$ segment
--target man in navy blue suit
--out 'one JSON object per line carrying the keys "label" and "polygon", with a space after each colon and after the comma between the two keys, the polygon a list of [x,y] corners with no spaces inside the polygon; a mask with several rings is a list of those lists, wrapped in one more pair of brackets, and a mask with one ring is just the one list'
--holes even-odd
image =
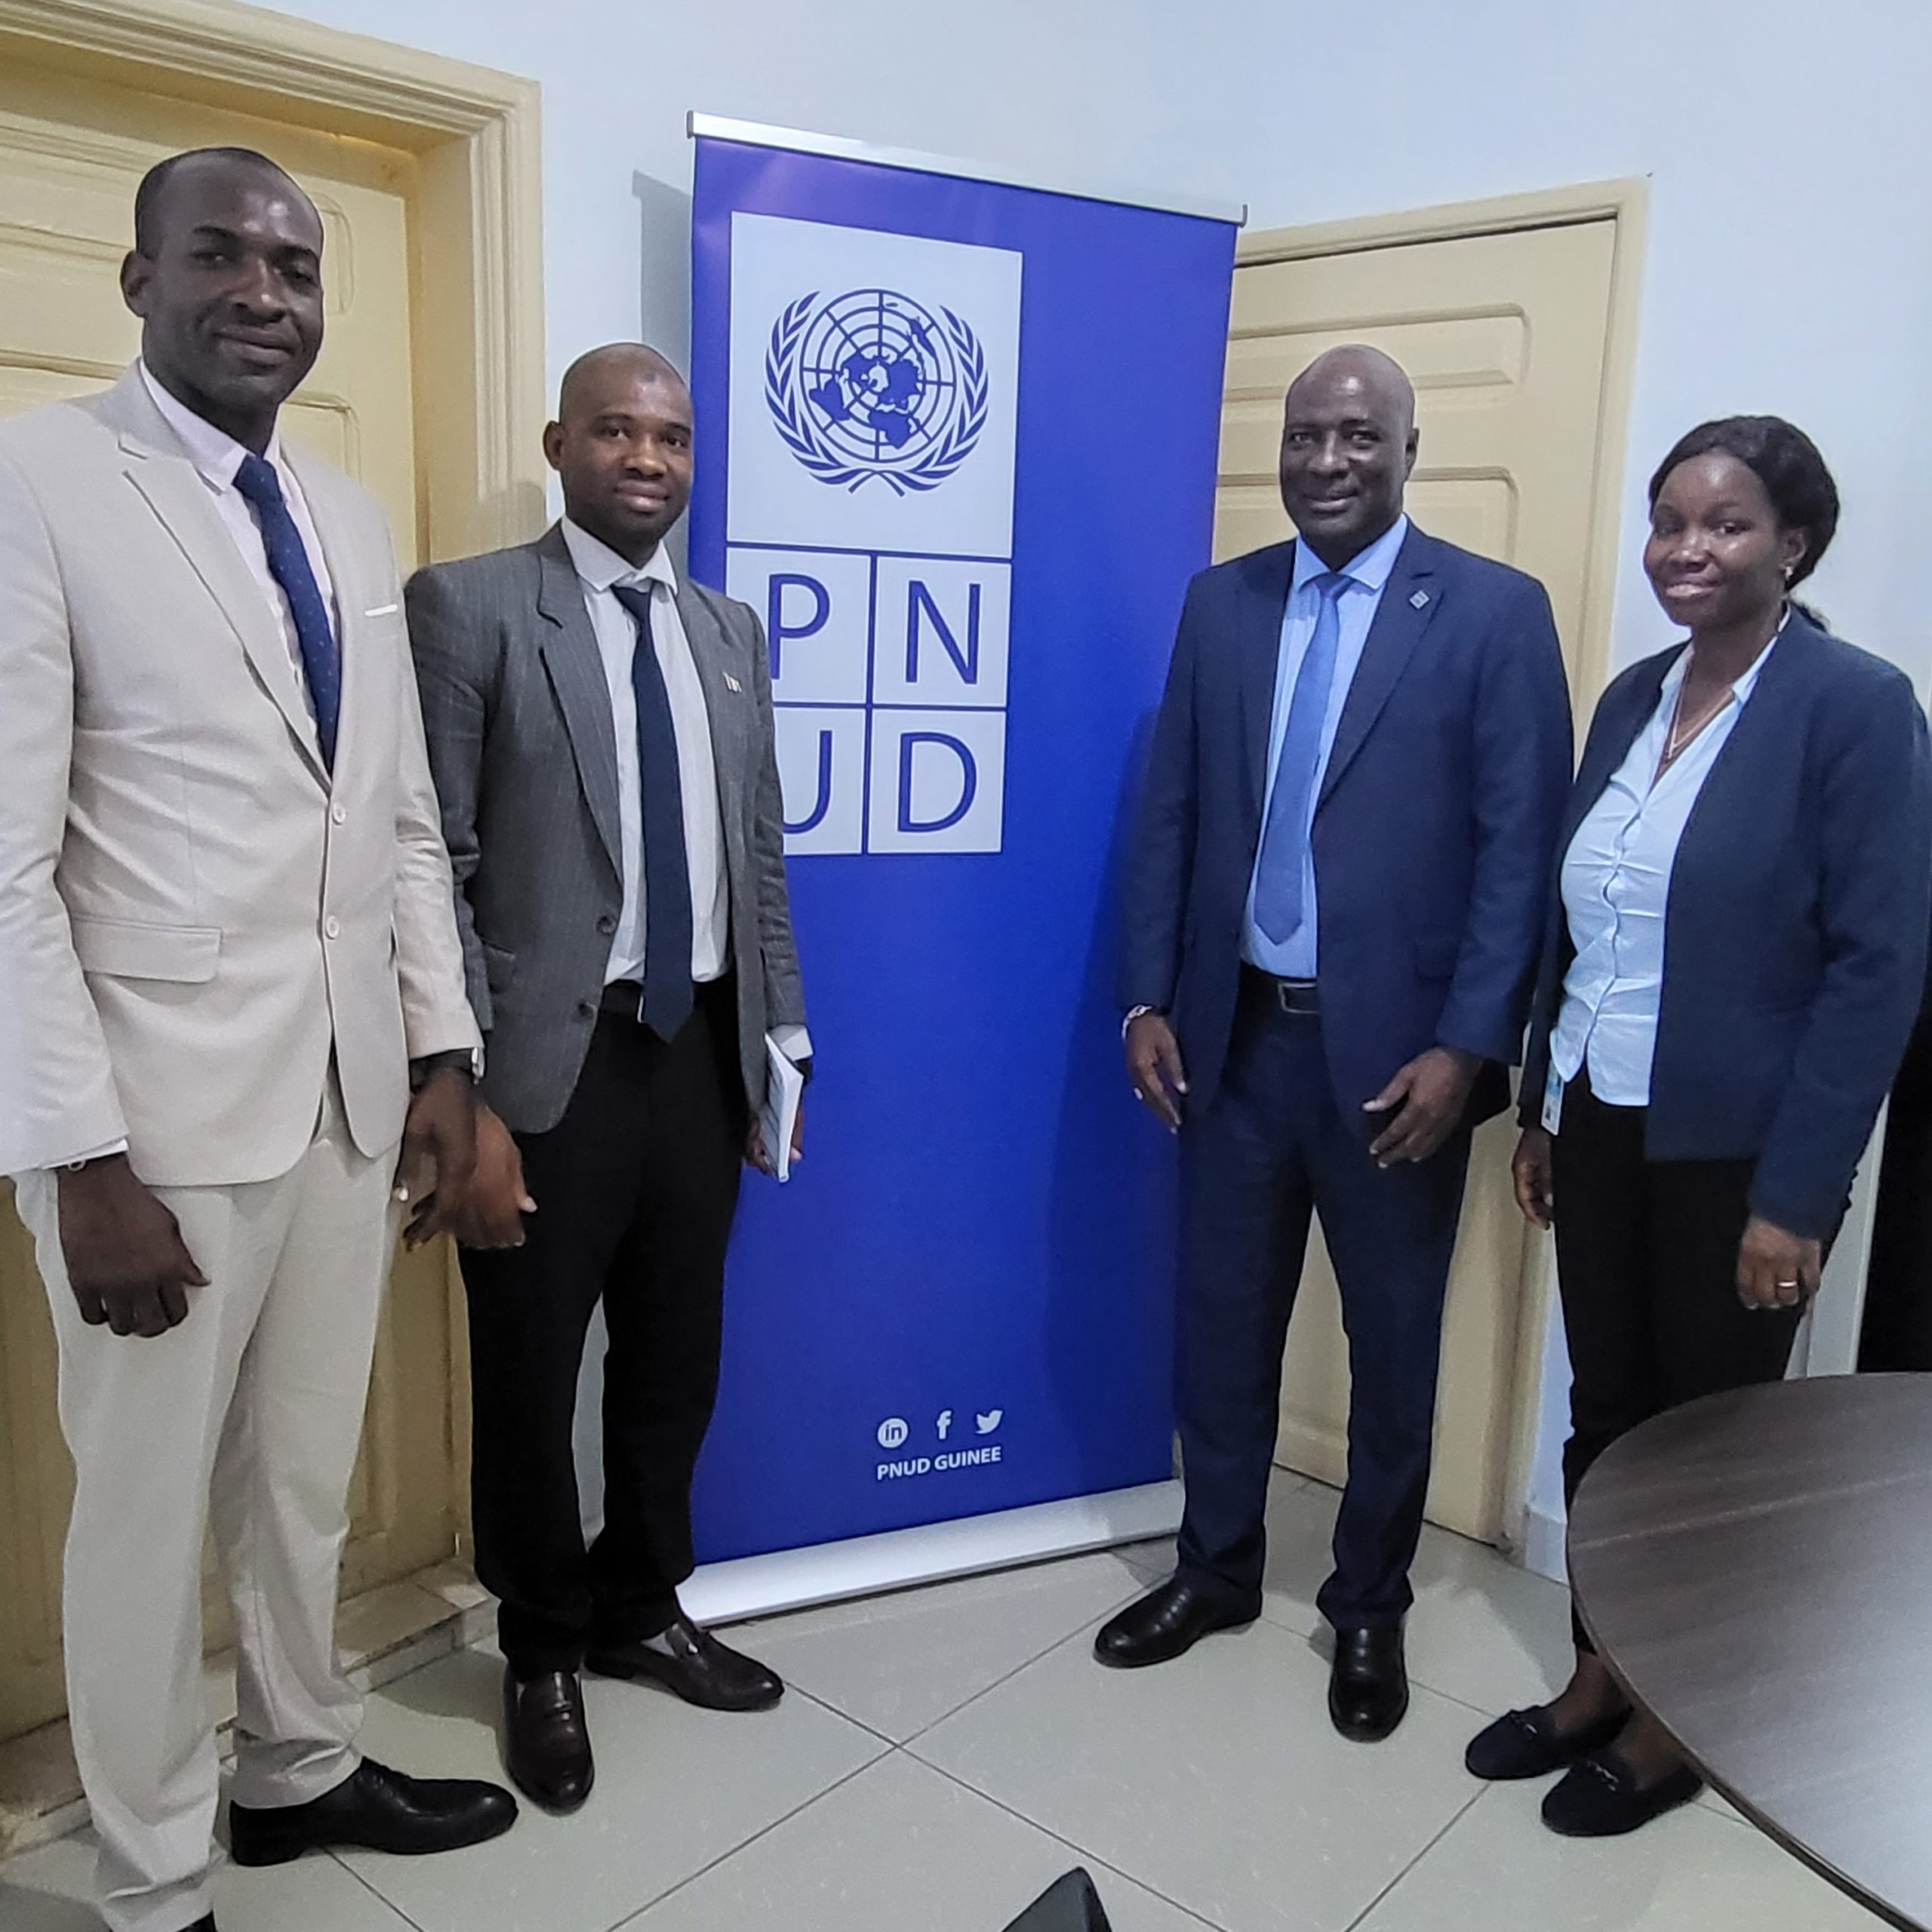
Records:
{"label": "man in navy blue suit", "polygon": [[1283,500],[1300,537],[1204,571],[1190,586],[1156,729],[1126,897],[1120,989],[1134,1092],[1180,1137],[1184,1234],[1177,1326],[1177,1399],[1187,1497],[1176,1574],[1103,1627],[1096,1654],[1118,1666],[1158,1663],[1258,1614],[1282,1351],[1312,1214],[1318,1214],[1339,1283],[1352,1363],[1348,1478],[1319,1607],[1337,1632],[1329,1709],[1344,1736],[1371,1742],[1393,1731],[1408,1703],[1401,1632],[1427,1484],[1443,1303],[1473,1126],[1506,1106],[1538,955],[1555,836],[1571,771],[1567,685],[1547,595],[1533,578],[1424,535],[1402,512],[1417,445],[1412,386],[1380,351],[1349,346],[1324,354],[1288,389],[1279,467]]}

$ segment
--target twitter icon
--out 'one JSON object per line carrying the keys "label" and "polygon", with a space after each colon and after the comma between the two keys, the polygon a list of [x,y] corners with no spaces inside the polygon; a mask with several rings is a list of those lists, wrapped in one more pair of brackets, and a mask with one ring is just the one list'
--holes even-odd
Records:
{"label": "twitter icon", "polygon": [[989,1411],[983,1413],[976,1412],[975,1420],[977,1432],[981,1436],[989,1435],[998,1429],[1003,1418],[1003,1410],[995,1408]]}

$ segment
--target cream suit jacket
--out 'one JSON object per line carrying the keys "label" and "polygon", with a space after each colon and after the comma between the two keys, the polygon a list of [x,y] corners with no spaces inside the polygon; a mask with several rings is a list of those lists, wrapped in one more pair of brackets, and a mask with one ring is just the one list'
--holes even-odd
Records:
{"label": "cream suit jacket", "polygon": [[232,1185],[271,1178],[292,1169],[314,1135],[333,1048],[350,1134],[366,1155],[394,1146],[405,1118],[409,1059],[476,1043],[389,530],[379,506],[350,479],[297,449],[285,451],[309,504],[334,587],[343,668],[334,778],[323,768],[300,678],[280,626],[184,451],[131,368],[109,392],[0,422],[0,1173],[47,1168],[125,1137],[135,1170],[152,1186]]}

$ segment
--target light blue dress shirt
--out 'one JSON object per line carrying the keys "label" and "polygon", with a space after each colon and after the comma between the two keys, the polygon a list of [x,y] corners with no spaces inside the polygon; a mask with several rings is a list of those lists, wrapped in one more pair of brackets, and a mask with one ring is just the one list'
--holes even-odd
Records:
{"label": "light blue dress shirt", "polygon": [[1554,1127],[1560,1117],[1561,1091],[1587,1062],[1592,1094],[1607,1106],[1647,1106],[1665,963],[1666,912],[1676,854],[1691,811],[1777,641],[1777,637],[1734,685],[1725,706],[1660,776],[1658,771],[1690,661],[1687,645],[1664,678],[1656,712],[1573,836],[1561,864],[1561,891],[1575,955],[1564,979],[1563,1000],[1551,1040],[1551,1088],[1545,1097],[1544,1124]]}
{"label": "light blue dress shirt", "polygon": [[[1312,841],[1313,817],[1344,706],[1384,589],[1410,526],[1404,515],[1377,540],[1342,568],[1340,574],[1349,580],[1338,597],[1337,659],[1300,847],[1303,874],[1303,905],[1308,909],[1301,924],[1278,943],[1261,929],[1254,918],[1255,878],[1261,863],[1259,849],[1247,897],[1242,957],[1263,971],[1285,978],[1313,979],[1317,973],[1318,912]],[[1260,821],[1265,828],[1295,683],[1313,632],[1321,597],[1312,583],[1329,570],[1305,542],[1297,542],[1281,626],[1269,740],[1267,782]]]}

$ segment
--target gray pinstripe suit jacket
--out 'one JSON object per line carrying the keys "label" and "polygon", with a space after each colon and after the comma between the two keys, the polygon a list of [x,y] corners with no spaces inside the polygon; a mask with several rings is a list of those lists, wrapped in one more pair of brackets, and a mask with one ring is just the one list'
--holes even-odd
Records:
{"label": "gray pinstripe suit jacket", "polygon": [[[622,894],[615,727],[596,638],[559,526],[533,543],[420,571],[405,586],[406,606],[432,766],[454,872],[470,1000],[488,1041],[483,1097],[514,1131],[542,1132],[556,1125],[574,1091],[591,1037]],[[754,1112],[764,1103],[767,1029],[805,1020],[789,906],[766,648],[761,624],[750,608],[680,577],[677,603],[707,700],[724,840],[743,1085]]]}

